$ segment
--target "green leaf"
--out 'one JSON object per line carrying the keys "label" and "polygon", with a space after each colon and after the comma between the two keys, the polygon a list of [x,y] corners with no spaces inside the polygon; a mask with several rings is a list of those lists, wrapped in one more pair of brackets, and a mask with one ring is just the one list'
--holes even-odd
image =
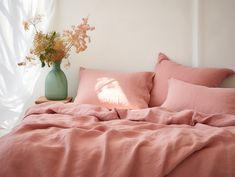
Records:
{"label": "green leaf", "polygon": [[45,66],[45,62],[41,60],[41,67],[44,67]]}
{"label": "green leaf", "polygon": [[41,54],[39,57],[41,62],[41,67],[44,67],[45,65],[45,61],[44,63],[45,58],[44,55]]}

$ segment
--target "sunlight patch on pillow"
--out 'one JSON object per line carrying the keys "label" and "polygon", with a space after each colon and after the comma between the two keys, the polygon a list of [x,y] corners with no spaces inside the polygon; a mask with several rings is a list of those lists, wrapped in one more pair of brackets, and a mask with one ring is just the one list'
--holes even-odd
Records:
{"label": "sunlight patch on pillow", "polygon": [[112,78],[102,77],[103,78],[98,78],[95,87],[95,91],[97,94],[98,98],[101,102],[105,102],[107,103],[120,105],[127,106],[129,105],[129,102],[120,85],[118,81]]}
{"label": "sunlight patch on pillow", "polygon": [[74,102],[78,104],[93,104],[112,109],[112,108],[123,109],[138,109],[147,108],[150,98],[150,91],[152,88],[152,81],[154,76],[154,72],[121,72],[109,71],[94,69],[85,68],[81,67],[79,76],[80,76],[79,86],[78,88],[77,95]]}

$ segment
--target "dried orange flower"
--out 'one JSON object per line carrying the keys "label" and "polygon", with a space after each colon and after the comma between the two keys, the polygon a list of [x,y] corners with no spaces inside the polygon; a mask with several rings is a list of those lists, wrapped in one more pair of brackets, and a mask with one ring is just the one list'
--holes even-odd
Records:
{"label": "dried orange flower", "polygon": [[[86,50],[87,48],[87,42],[90,42],[90,38],[87,34],[88,31],[91,31],[95,29],[94,27],[90,27],[88,23],[88,18],[83,18],[81,24],[76,26],[72,26],[72,28],[73,29],[64,31],[63,35],[60,35],[58,32],[54,31],[46,33],[41,32],[37,28],[37,24],[42,21],[42,16],[40,15],[36,15],[35,17],[23,22],[23,26],[25,31],[27,31],[28,30],[30,25],[33,26],[36,32],[34,37],[32,49],[31,47],[30,52],[30,56],[25,56],[25,61],[18,63],[18,65],[23,66],[21,65],[26,65],[27,62],[31,62],[36,59],[34,58],[37,57],[41,62],[43,68],[46,64],[49,66],[56,61],[62,60],[64,58],[68,58],[71,48],[74,47],[77,54],[78,53],[79,53]],[[70,66],[70,63],[68,59],[67,60],[66,68]]]}
{"label": "dried orange flower", "polygon": [[27,31],[29,28],[29,23],[27,21],[23,21],[23,26],[25,31]]}

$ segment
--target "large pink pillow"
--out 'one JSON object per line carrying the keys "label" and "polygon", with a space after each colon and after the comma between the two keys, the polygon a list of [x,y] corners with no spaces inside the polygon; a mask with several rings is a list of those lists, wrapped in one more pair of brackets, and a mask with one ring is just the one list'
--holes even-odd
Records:
{"label": "large pink pillow", "polygon": [[98,105],[109,108],[119,108],[134,109],[147,108],[149,103],[150,97],[150,91],[152,87],[152,82],[154,74],[153,72],[139,72],[127,73],[113,72],[94,69],[80,68],[80,80],[76,98],[74,103],[85,104],[93,104]]}
{"label": "large pink pillow", "polygon": [[161,53],[159,54],[158,63],[156,64],[155,73],[156,75],[154,79],[153,88],[151,92],[150,105],[150,107],[159,106],[163,103],[167,95],[168,85],[168,79],[172,77],[181,80],[191,83],[211,87],[216,87],[220,85],[224,79],[233,74],[234,74],[234,71],[229,69],[221,68],[196,68],[184,66],[172,61],[165,55]]}
{"label": "large pink pillow", "polygon": [[219,113],[224,114],[235,114],[235,88],[211,88],[204,86],[192,84],[182,81],[171,78],[168,82],[169,84],[167,97],[165,101],[162,105],[161,107],[163,107],[173,111],[179,111],[187,109],[192,109],[197,111],[200,112],[208,114],[215,114]]}

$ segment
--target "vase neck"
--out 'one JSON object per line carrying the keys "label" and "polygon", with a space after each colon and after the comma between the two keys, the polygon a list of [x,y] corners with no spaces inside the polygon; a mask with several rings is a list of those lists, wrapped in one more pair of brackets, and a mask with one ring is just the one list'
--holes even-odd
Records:
{"label": "vase neck", "polygon": [[54,62],[53,65],[53,69],[58,70],[62,69],[60,68],[61,60],[58,61]]}

